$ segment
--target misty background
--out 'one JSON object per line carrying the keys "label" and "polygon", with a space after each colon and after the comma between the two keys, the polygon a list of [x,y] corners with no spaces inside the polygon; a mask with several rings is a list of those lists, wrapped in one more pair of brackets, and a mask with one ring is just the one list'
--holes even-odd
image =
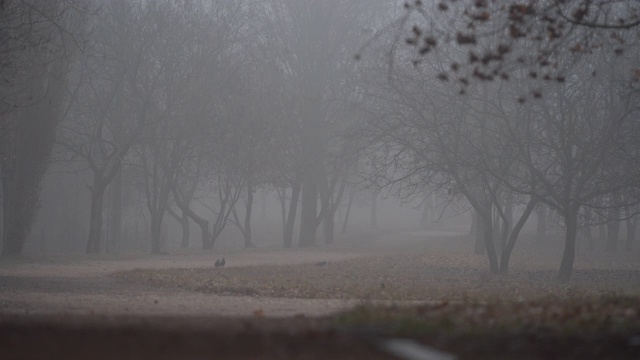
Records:
{"label": "misty background", "polygon": [[[258,246],[321,246],[349,240],[348,234],[387,230],[446,230],[468,235],[468,250],[487,257],[489,271],[506,273],[517,241],[551,246],[561,259],[559,279],[569,280],[577,252],[638,252],[636,238],[640,160],[639,83],[637,29],[632,26],[597,29],[602,11],[579,15],[584,23],[561,23],[558,11],[537,9],[543,25],[525,8],[512,7],[495,14],[472,2],[426,4],[399,1],[223,0],[7,1],[0,2],[0,166],[2,185],[2,256],[26,253],[165,253],[187,248],[228,252]],[[634,15],[623,4],[613,5],[606,14]]]}

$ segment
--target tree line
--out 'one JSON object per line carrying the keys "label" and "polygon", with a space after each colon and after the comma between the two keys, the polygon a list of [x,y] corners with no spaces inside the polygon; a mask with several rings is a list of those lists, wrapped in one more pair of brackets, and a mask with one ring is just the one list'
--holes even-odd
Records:
{"label": "tree line", "polygon": [[[490,271],[506,273],[520,231],[531,214],[549,210],[561,220],[566,233],[559,278],[568,281],[573,268],[577,238],[594,224],[609,224],[612,248],[617,240],[616,222],[627,220],[627,237],[633,238],[638,200],[638,67],[634,62],[637,13],[634,5],[552,1],[505,4],[485,1],[385,2],[271,0],[130,1],[7,1],[0,7],[0,82],[0,167],[2,182],[2,255],[21,254],[35,221],[46,173],[76,174],[89,203],[87,234],[74,233],[68,225],[67,236],[86,236],[86,254],[117,250],[125,222],[144,213],[152,253],[163,252],[162,227],[169,217],[183,225],[183,246],[189,246],[190,223],[198,225],[202,249],[212,249],[226,226],[234,226],[243,234],[245,247],[253,247],[251,225],[256,189],[277,193],[281,207],[283,246],[314,246],[320,229],[326,244],[334,242],[336,212],[344,201],[353,199],[354,187],[365,187],[375,194],[383,188],[405,200],[424,199],[433,194],[474,211],[479,235],[475,251],[487,254]],[[66,197],[61,217],[72,223],[79,213],[60,185],[59,196]],[[294,223],[300,222],[299,237],[294,234]],[[109,211],[109,230],[103,221]],[[105,242],[105,229],[113,241]]]}

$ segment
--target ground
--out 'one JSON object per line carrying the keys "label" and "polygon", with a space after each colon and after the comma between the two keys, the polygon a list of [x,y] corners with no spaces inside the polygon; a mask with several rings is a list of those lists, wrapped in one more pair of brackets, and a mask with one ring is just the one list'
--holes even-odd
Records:
{"label": "ground", "polygon": [[[338,244],[307,249],[283,249],[274,245],[241,251],[202,253],[191,251],[154,256],[77,257],[31,256],[0,261],[0,351],[2,359],[64,358],[68,359],[103,358],[203,359],[220,358],[240,359],[265,358],[394,358],[384,349],[387,339],[404,337],[463,358],[640,358],[640,266],[632,253],[597,259],[585,251],[579,256],[573,281],[565,285],[554,280],[558,254],[536,251],[533,244],[522,244],[512,260],[513,268],[509,276],[491,276],[486,270],[486,259],[470,254],[471,244],[462,233],[392,231],[339,239]],[[213,263],[224,255],[227,266],[215,269]]]}

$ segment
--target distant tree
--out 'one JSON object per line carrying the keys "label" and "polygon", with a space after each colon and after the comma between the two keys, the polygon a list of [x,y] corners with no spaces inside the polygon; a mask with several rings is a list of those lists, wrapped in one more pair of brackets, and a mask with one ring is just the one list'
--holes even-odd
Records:
{"label": "distant tree", "polygon": [[106,189],[120,171],[125,160],[133,147],[142,137],[147,128],[157,123],[154,114],[155,100],[159,92],[158,83],[164,74],[163,67],[152,66],[159,58],[155,57],[154,51],[164,32],[170,29],[154,24],[159,18],[156,9],[129,2],[114,2],[101,9],[101,16],[94,25],[92,56],[87,57],[82,65],[87,79],[80,85],[83,96],[71,109],[69,118],[64,123],[58,137],[60,146],[67,151],[71,160],[80,159],[85,162],[94,177],[89,188],[91,195],[91,211],[86,253],[100,253],[102,244],[104,197]]}
{"label": "distant tree", "polygon": [[[373,2],[362,3],[349,1],[322,1],[274,0],[269,3],[267,30],[275,33],[273,45],[280,53],[279,59],[290,83],[294,108],[291,112],[298,117],[299,125],[295,128],[300,146],[297,164],[295,179],[301,183],[301,193],[300,246],[312,246],[316,244],[316,234],[325,214],[331,213],[328,202],[330,182],[326,177],[331,176],[332,168],[326,168],[328,152],[331,141],[332,127],[338,122],[333,113],[335,108],[330,105],[334,89],[344,82],[353,62],[353,53],[362,40],[363,27],[369,25],[371,20],[383,14],[372,10],[384,9],[384,5],[378,8],[381,3]],[[326,206],[323,214],[322,210],[323,197]],[[327,230],[326,234],[333,234]]]}
{"label": "distant tree", "polygon": [[[253,149],[244,112],[248,109],[246,94],[251,90],[246,87],[245,77],[254,75],[247,67],[243,41],[247,32],[243,2],[231,3],[221,1],[212,7],[200,7],[190,3],[185,3],[188,9],[176,12],[185,17],[183,25],[192,31],[193,38],[177,35],[183,42],[176,43],[183,51],[177,51],[179,60],[177,68],[169,72],[172,78],[165,86],[165,103],[173,110],[161,116],[169,120],[166,128],[150,137],[157,139],[156,147],[159,151],[147,147],[147,158],[156,157],[163,152],[167,155],[163,158],[157,158],[158,166],[157,176],[146,177],[150,179],[157,178],[158,192],[164,206],[155,210],[158,215],[168,209],[169,199],[163,194],[171,193],[176,206],[182,211],[182,225],[186,226],[185,216],[192,220],[200,227],[203,249],[210,250],[230,219],[238,201],[246,189],[246,175],[251,164],[245,156],[247,151]],[[199,203],[205,211],[213,213],[212,219],[193,208],[192,203]]]}
{"label": "distant tree", "polygon": [[164,251],[163,236],[163,225],[165,216],[169,207],[172,190],[175,186],[182,165],[193,152],[193,141],[198,135],[195,128],[189,126],[192,119],[188,118],[193,115],[192,106],[198,106],[204,96],[209,98],[210,94],[195,95],[200,88],[200,76],[207,65],[201,54],[200,34],[207,12],[200,6],[188,3],[177,3],[168,2],[158,2],[150,8],[154,13],[154,28],[163,30],[162,37],[151,49],[151,53],[158,66],[159,78],[145,87],[152,90],[155,102],[148,115],[153,121],[153,126],[148,127],[135,147],[136,158],[142,172],[141,187],[145,195],[145,204],[150,216],[151,252],[155,254]]}

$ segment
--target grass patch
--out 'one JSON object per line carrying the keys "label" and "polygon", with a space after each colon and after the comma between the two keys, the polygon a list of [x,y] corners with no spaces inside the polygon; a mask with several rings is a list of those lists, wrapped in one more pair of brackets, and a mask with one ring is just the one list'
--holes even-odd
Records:
{"label": "grass patch", "polygon": [[362,305],[335,317],[336,324],[352,328],[363,328],[372,329],[386,335],[415,337],[437,333],[456,334],[511,333],[523,332],[544,333],[550,332],[559,335],[593,334],[598,333],[617,334],[640,333],[640,298],[636,297],[607,295],[595,298],[584,298],[562,299],[551,297],[521,302],[506,301],[488,302],[461,301],[457,302],[432,302],[414,306],[390,306]]}

